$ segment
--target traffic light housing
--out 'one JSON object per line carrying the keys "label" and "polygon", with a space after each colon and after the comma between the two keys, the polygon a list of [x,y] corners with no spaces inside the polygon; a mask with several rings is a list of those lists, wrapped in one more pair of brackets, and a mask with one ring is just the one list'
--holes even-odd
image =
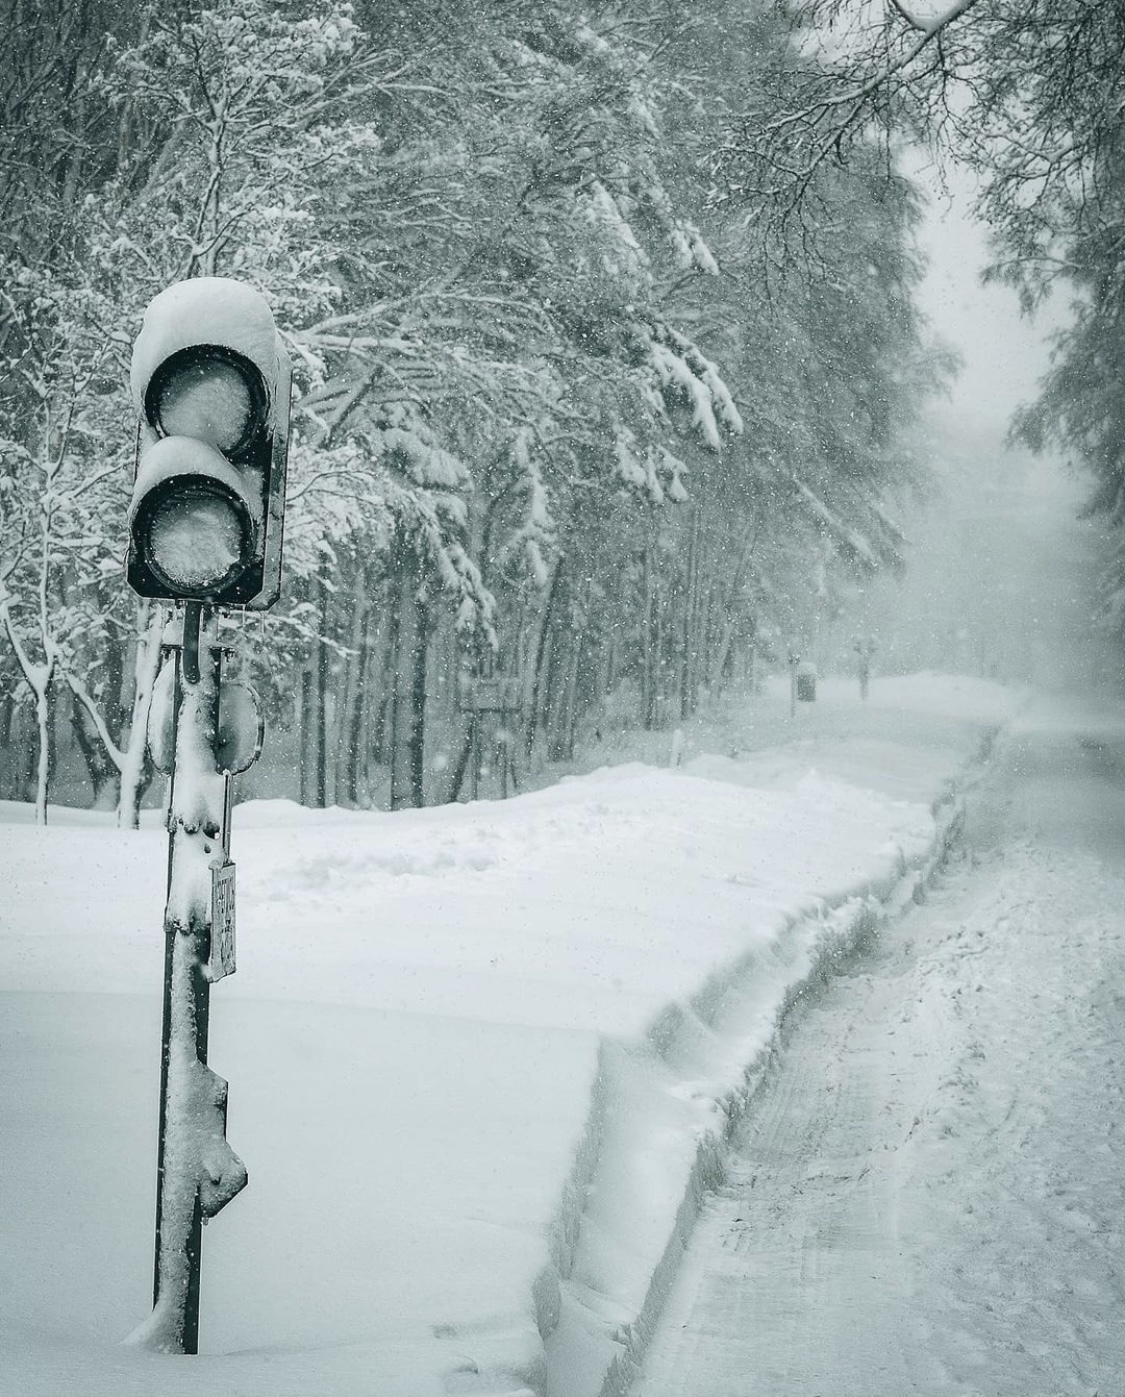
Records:
{"label": "traffic light housing", "polygon": [[290,364],[266,301],[254,288],[227,278],[198,278],[174,284],[153,298],[134,346],[130,382],[139,421],[136,469],[130,512],[127,581],[138,595],[210,605],[269,609],[279,597],[290,401]]}

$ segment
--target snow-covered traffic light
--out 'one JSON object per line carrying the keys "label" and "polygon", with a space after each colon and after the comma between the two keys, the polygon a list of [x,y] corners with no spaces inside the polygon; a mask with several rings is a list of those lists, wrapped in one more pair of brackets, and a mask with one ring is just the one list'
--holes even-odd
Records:
{"label": "snow-covered traffic light", "polygon": [[129,520],[128,583],[138,595],[218,606],[272,607],[279,595],[290,398],[290,365],[266,300],[250,286],[225,278],[198,278],[175,284],[157,295],[149,305],[132,354],[131,389],[140,418],[137,464]]}

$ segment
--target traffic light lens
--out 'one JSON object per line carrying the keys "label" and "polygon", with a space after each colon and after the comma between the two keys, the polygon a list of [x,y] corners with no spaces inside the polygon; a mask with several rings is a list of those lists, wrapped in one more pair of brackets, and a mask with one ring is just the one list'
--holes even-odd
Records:
{"label": "traffic light lens", "polygon": [[196,479],[160,493],[149,505],[144,530],[144,554],[150,568],[174,594],[205,601],[218,594],[246,570],[252,555],[251,525],[243,504],[217,483],[203,479]]}
{"label": "traffic light lens", "polygon": [[251,444],[268,419],[267,393],[261,373],[253,362],[223,346],[199,345],[172,354],[152,376],[144,401],[147,418],[162,436],[186,436],[206,443],[228,457],[236,457]]}
{"label": "traffic light lens", "polygon": [[185,435],[204,441],[226,454],[236,450],[251,435],[254,423],[253,402],[245,377],[231,364],[211,362],[186,364],[161,384],[156,409],[161,429],[165,435]]}

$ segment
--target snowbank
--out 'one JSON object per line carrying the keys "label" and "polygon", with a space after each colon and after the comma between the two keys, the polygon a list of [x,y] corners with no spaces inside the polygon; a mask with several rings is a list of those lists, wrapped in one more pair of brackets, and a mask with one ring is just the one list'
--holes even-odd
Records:
{"label": "snowbank", "polygon": [[789,722],[778,692],[758,702],[753,719],[783,743],[742,757],[700,755],[675,771],[635,765],[603,769],[511,800],[388,815],[305,811],[282,801],[239,806],[233,848],[239,875],[239,972],[212,995],[211,1065],[230,1082],[229,1140],[250,1169],[250,1186],[205,1234],[200,1358],[169,1359],[117,1347],[149,1307],[165,835],[156,828],[125,836],[90,817],[46,828],[4,823],[0,936],[7,1071],[0,1084],[7,1138],[1,1196],[2,1393],[412,1394],[625,1391],[720,1141],[760,1080],[783,1010],[917,890],[959,819],[954,786],[1013,703],[1003,690],[930,676],[873,685],[871,706],[824,684],[821,703]]}

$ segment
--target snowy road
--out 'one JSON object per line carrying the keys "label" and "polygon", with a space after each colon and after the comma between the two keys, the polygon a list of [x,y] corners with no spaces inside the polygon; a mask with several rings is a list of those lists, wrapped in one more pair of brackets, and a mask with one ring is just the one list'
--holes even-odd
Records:
{"label": "snowy road", "polygon": [[1008,735],[971,802],[964,857],[943,873],[927,902],[885,933],[879,950],[791,1018],[780,1064],[734,1140],[724,1186],[705,1205],[658,1328],[634,1397],[904,1397],[908,1394],[1011,1394],[1016,1397],[1122,1393],[1123,1051],[1122,912],[1125,877],[1122,728],[1066,708],[1040,709]]}

